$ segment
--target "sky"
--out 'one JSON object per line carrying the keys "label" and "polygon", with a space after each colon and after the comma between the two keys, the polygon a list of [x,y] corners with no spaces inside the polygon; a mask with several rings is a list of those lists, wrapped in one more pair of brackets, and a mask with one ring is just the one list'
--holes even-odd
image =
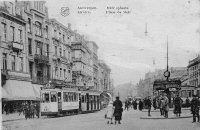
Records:
{"label": "sky", "polygon": [[[72,29],[77,30],[77,32],[84,35],[87,40],[95,41],[99,47],[98,54],[99,58],[105,61],[109,65],[112,70],[111,75],[114,80],[114,85],[123,84],[121,83],[131,82],[135,84],[142,78],[144,78],[145,73],[157,69],[166,69],[166,52],[167,40],[168,38],[169,50],[169,67],[185,67],[188,65],[188,61],[194,58],[200,53],[200,0],[58,0],[52,0],[46,2],[49,12],[49,17],[57,19],[61,23],[67,26],[68,23],[71,23]],[[127,7],[131,13],[127,14],[106,14],[107,8],[108,6],[119,7]],[[78,7],[96,7],[96,10],[90,10],[91,14],[78,14]],[[70,14],[65,17],[61,15],[61,7],[68,7]],[[145,35],[145,25],[147,25],[147,35]],[[154,60],[156,64],[152,64]]]}

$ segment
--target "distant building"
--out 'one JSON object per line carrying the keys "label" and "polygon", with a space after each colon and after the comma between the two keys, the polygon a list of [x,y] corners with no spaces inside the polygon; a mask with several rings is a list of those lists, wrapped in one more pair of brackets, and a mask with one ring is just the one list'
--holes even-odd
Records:
{"label": "distant building", "polygon": [[192,60],[189,61],[189,65],[186,67],[188,67],[189,79],[189,85],[191,86],[195,86],[195,94],[198,94],[200,97],[200,56],[198,56]]}

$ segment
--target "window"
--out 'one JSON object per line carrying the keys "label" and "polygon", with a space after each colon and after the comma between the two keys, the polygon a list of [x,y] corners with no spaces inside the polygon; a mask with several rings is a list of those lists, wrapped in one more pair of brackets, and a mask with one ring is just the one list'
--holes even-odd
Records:
{"label": "window", "polygon": [[42,43],[38,41],[34,42],[36,43],[36,54],[42,55]]}
{"label": "window", "polygon": [[43,93],[42,96],[43,102],[49,102],[49,93]]}
{"label": "window", "polygon": [[62,48],[59,48],[60,58],[62,55]]}
{"label": "window", "polygon": [[66,70],[65,68],[63,74],[64,72],[64,78],[66,78]]}
{"label": "window", "polygon": [[10,12],[13,16],[14,14],[14,7],[13,3],[10,2],[10,6],[11,12]]}
{"label": "window", "polygon": [[55,75],[58,76],[58,67],[55,67]]}
{"label": "window", "polygon": [[29,61],[29,72],[32,79],[33,73],[33,62]]}
{"label": "window", "polygon": [[63,100],[64,102],[68,102],[68,92],[63,92]]}
{"label": "window", "polygon": [[28,38],[28,48],[29,54],[32,54],[32,39]]}
{"label": "window", "polygon": [[2,60],[3,66],[2,64],[3,70],[7,70],[7,54],[5,53],[3,53],[3,59],[2,57],[3,62]]}
{"label": "window", "polygon": [[85,103],[85,97],[86,96],[82,95],[82,101],[80,102]]}
{"label": "window", "polygon": [[14,36],[15,38],[14,33],[14,27],[12,26],[10,26],[10,37],[11,41],[14,41]]}
{"label": "window", "polygon": [[15,56],[13,54],[11,57],[11,62],[12,70],[15,71]]}
{"label": "window", "polygon": [[28,18],[28,31],[30,34],[31,30],[31,20],[32,19]]}
{"label": "window", "polygon": [[5,41],[6,41],[6,34],[7,32],[6,25],[7,24],[3,23],[2,22],[3,34],[2,40]]}
{"label": "window", "polygon": [[20,57],[20,71],[23,72],[23,57]]}
{"label": "window", "polygon": [[36,21],[35,24],[35,34],[39,36],[42,36],[42,26],[40,22]]}
{"label": "window", "polygon": [[60,68],[60,77],[62,77],[62,68]]}
{"label": "window", "polygon": [[51,92],[51,102],[56,102],[57,101],[56,94],[57,96],[56,92]]}
{"label": "window", "polygon": [[66,50],[63,50],[63,55],[66,59]]}
{"label": "window", "polygon": [[63,42],[65,42],[65,35],[63,33]]}
{"label": "window", "polygon": [[57,46],[55,46],[55,56],[57,56]]}
{"label": "window", "polygon": [[48,38],[48,26],[46,26],[45,29],[45,38]]}
{"label": "window", "polygon": [[23,40],[22,35],[22,30],[18,29],[18,33],[19,37],[18,35],[19,39],[19,42],[22,42],[22,38]]}
{"label": "window", "polygon": [[46,56],[50,57],[49,56],[49,44],[46,44]]}

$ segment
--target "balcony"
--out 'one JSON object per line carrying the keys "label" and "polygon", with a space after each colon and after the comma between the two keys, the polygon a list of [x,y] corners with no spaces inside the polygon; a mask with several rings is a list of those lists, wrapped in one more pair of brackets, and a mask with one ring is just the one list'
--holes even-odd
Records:
{"label": "balcony", "polygon": [[35,54],[34,57],[34,61],[38,63],[39,64],[45,64],[49,63],[49,59],[48,56],[37,54]]}
{"label": "balcony", "polygon": [[44,77],[33,77],[32,79],[32,83],[37,84],[47,84],[49,80],[50,79],[46,76],[42,76]]}
{"label": "balcony", "polygon": [[1,11],[6,13],[10,13],[9,12],[6,7],[2,7],[1,5],[0,10]]}
{"label": "balcony", "polygon": [[8,45],[9,48],[16,52],[22,51],[24,47],[23,44],[16,41],[14,42],[9,42]]}

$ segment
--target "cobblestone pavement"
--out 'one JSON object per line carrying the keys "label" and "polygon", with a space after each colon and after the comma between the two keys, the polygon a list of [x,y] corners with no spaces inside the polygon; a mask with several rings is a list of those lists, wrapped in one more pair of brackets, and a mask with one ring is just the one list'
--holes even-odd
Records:
{"label": "cobblestone pavement", "polygon": [[[105,110],[103,110],[93,113],[70,116],[52,118],[48,118],[44,117],[39,119],[30,119],[26,120],[23,118],[21,118],[17,120],[8,120],[3,122],[3,128],[4,130],[8,129],[13,130],[108,130],[155,130],[153,129],[160,130],[200,130],[200,123],[192,123],[192,118],[169,119],[165,120],[159,119],[139,119],[147,115],[147,112],[143,112],[136,110],[131,109],[131,110],[123,112],[122,123],[123,124],[107,124],[107,119],[104,118]],[[160,116],[158,112],[154,112],[153,111],[152,116]],[[189,111],[184,109],[183,114],[187,114],[191,112]]]}

